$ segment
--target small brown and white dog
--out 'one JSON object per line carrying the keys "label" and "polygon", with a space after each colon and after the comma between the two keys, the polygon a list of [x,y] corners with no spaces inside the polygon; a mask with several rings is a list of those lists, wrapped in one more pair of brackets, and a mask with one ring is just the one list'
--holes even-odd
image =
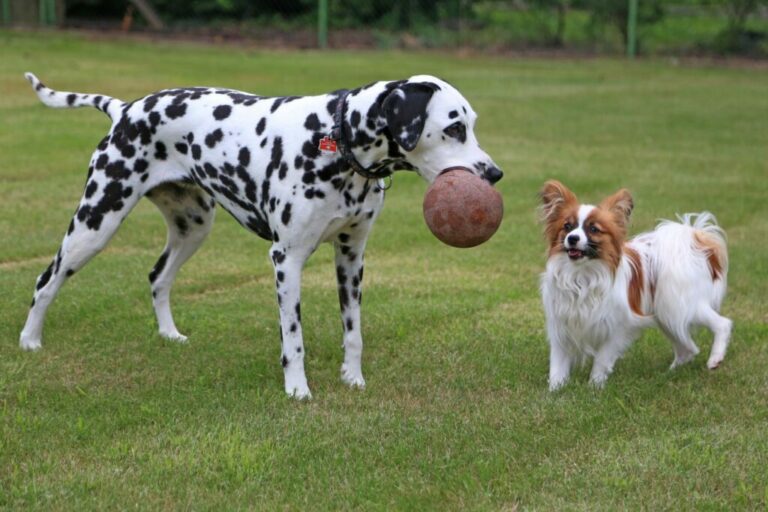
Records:
{"label": "small brown and white dog", "polygon": [[645,328],[658,326],[673,343],[675,358],[671,368],[690,362],[699,351],[691,335],[692,326],[705,326],[713,332],[714,340],[707,366],[713,370],[723,361],[729,341],[732,322],[718,313],[726,291],[728,259],[724,233],[711,213],[686,214],[679,218],[680,222],[662,221],[654,230],[624,241],[634,202],[629,192],[623,188],[597,205],[580,204],[575,195],[559,181],[547,181],[540,193],[545,234],[549,247],[546,270],[540,279],[550,350],[549,388],[553,391],[566,383],[573,365],[594,358],[589,382],[601,388],[617,360]]}

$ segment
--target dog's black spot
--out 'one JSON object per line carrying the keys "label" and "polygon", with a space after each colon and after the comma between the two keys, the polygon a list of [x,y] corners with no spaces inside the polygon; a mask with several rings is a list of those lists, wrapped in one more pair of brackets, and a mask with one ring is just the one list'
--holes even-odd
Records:
{"label": "dog's black spot", "polygon": [[205,138],[205,143],[209,148],[213,148],[217,143],[223,139],[223,133],[221,129],[217,129],[213,132],[208,134]]}
{"label": "dog's black spot", "polygon": [[281,364],[283,368],[286,368],[288,366],[289,362],[286,356],[284,354],[281,358]]}
{"label": "dog's black spot", "polygon": [[460,114],[455,110],[453,110],[449,112],[449,118],[452,119],[456,118]]}
{"label": "dog's black spot", "polygon": [[241,166],[246,167],[249,165],[250,161],[250,152],[248,148],[246,147],[242,147],[239,152],[238,157],[238,161]]}
{"label": "dog's black spot", "polygon": [[52,275],[53,270],[54,262],[52,262],[43,273],[39,277],[36,286],[36,290],[39,290],[45,286],[49,281]]}
{"label": "dog's black spot", "polygon": [[222,120],[228,117],[231,113],[232,107],[228,105],[219,105],[214,109],[213,113],[213,117],[217,120]]}
{"label": "dog's black spot", "polygon": [[65,273],[66,277],[71,277],[75,272],[76,271],[70,268],[71,269],[67,269],[67,271]]}
{"label": "dog's black spot", "polygon": [[353,329],[353,321],[351,318],[347,318],[346,323],[346,330],[348,331],[352,331]]}
{"label": "dog's black spot", "polygon": [[301,311],[300,302],[296,302],[295,307],[295,311],[298,323],[299,322],[301,322]]}
{"label": "dog's black spot", "polygon": [[[254,212],[254,216],[247,217],[246,227],[255,233],[260,237],[266,240],[274,240],[273,234],[268,222],[259,214]],[[273,254],[273,262],[274,260],[274,252]]]}
{"label": "dog's black spot", "polygon": [[155,143],[155,150],[156,150],[154,155],[155,159],[160,160],[166,160],[168,155],[166,147],[164,143],[159,141]]}
{"label": "dog's black spot", "polygon": [[161,116],[159,112],[154,111],[149,114],[148,119],[149,121],[153,131],[159,125],[161,120]]}
{"label": "dog's black spot", "polygon": [[109,159],[108,155],[105,153],[101,153],[103,154],[100,154],[96,161],[95,166],[96,169],[104,169]]}
{"label": "dog's black spot", "polygon": [[189,226],[186,220],[183,217],[177,216],[174,218],[174,222],[181,236],[185,236],[188,232]]}
{"label": "dog's black spot", "polygon": [[204,165],[204,169],[206,174],[211,178],[216,178],[220,175],[219,174],[216,168],[211,164],[205,161]]}
{"label": "dog's black spot", "polygon": [[[297,325],[295,322],[291,323],[291,324],[289,329],[291,333],[295,333],[297,330]],[[299,346],[297,349],[297,352],[301,352],[301,348]]]}
{"label": "dog's black spot", "polygon": [[85,192],[85,197],[87,198],[91,198],[98,188],[98,184],[94,181],[90,181],[86,187]]}
{"label": "dog's black spot", "polygon": [[337,280],[339,285],[342,285],[346,283],[347,278],[345,270],[343,266],[339,265],[336,268]]}
{"label": "dog's black spot", "polygon": [[184,103],[175,104],[177,103],[173,103],[165,108],[165,112],[166,116],[171,119],[174,119],[185,116],[187,105]]}
{"label": "dog's black spot", "polygon": [[321,123],[316,113],[311,113],[313,114],[308,115],[304,123],[304,127],[308,130],[315,132],[321,130]]}
{"label": "dog's black spot", "polygon": [[358,110],[354,110],[351,115],[350,118],[350,122],[351,126],[357,128],[359,125],[361,121],[361,114]]}
{"label": "dog's black spot", "polygon": [[73,93],[67,96],[67,104],[70,106],[74,105],[75,100],[76,102],[77,96],[77,95]]}
{"label": "dog's black spot", "polygon": [[339,241],[344,244],[348,242],[350,238],[350,235],[345,233],[340,233],[338,236]]}
{"label": "dog's black spot", "polygon": [[342,308],[345,309],[349,306],[349,296],[347,291],[346,286],[343,285],[338,287],[338,291],[339,301]]}
{"label": "dog's black spot", "polygon": [[133,168],[134,172],[135,172],[139,174],[144,173],[147,169],[149,164],[146,160],[139,158],[134,161]]}
{"label": "dog's black spot", "polygon": [[292,205],[291,203],[286,203],[286,204],[281,215],[281,219],[284,225],[288,225],[290,221],[291,217],[291,213]]}
{"label": "dog's black spot", "polygon": [[284,252],[276,249],[274,251],[273,249],[271,256],[274,264],[280,264],[285,261],[286,256]]}
{"label": "dog's black spot", "polygon": [[71,219],[67,232],[67,235],[71,235],[75,228],[75,223],[74,219],[75,218]]}
{"label": "dog's black spot", "polygon": [[187,154],[188,150],[188,145],[180,142],[174,145],[174,147],[179,153],[183,154]]}
{"label": "dog's black spot", "polygon": [[152,95],[145,98],[143,108],[144,112],[150,112],[156,105],[159,99],[157,95]]}
{"label": "dog's black spot", "polygon": [[191,147],[191,152],[193,159],[198,160],[201,158],[201,147],[197,144],[193,144]]}
{"label": "dog's black spot", "polygon": [[326,108],[328,113],[333,116],[335,114],[339,98],[340,97],[336,96],[327,103]]}
{"label": "dog's black spot", "polygon": [[311,184],[315,183],[316,179],[316,175],[312,172],[305,172],[302,177],[302,182],[306,184]]}
{"label": "dog's black spot", "polygon": [[115,180],[120,180],[127,179],[130,175],[131,171],[125,167],[125,162],[122,160],[118,160],[113,162],[108,163],[105,168],[105,174],[106,176]]}
{"label": "dog's black spot", "polygon": [[261,135],[263,132],[265,128],[266,124],[266,118],[262,117],[257,124],[256,128],[255,129],[257,135]]}
{"label": "dog's black spot", "polygon": [[159,258],[155,264],[149,275],[149,280],[152,285],[163,270],[166,264],[169,253],[166,251],[164,251]]}
{"label": "dog's black spot", "polygon": [[285,277],[285,275],[283,271],[277,271],[276,276],[277,281],[279,282],[283,282]]}

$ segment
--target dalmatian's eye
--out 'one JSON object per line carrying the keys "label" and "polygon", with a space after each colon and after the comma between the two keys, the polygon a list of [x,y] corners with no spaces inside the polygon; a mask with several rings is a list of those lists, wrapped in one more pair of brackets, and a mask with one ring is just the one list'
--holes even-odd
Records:
{"label": "dalmatian's eye", "polygon": [[452,124],[443,130],[444,133],[450,137],[458,139],[462,144],[466,139],[466,129],[465,125],[461,122],[457,122]]}

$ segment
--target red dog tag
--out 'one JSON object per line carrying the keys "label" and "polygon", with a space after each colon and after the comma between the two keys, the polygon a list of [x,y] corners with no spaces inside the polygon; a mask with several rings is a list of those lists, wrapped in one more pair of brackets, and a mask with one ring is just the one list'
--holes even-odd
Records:
{"label": "red dog tag", "polygon": [[328,136],[325,136],[320,140],[319,145],[319,149],[322,151],[337,152],[337,145],[336,141]]}

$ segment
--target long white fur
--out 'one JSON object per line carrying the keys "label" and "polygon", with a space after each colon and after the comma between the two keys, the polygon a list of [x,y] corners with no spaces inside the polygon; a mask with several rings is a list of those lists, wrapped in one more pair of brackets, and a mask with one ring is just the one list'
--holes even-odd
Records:
{"label": "long white fur", "polygon": [[[715,337],[708,365],[712,370],[722,362],[728,345],[732,322],[718,313],[726,291],[727,271],[726,241],[724,233],[710,212],[679,216],[680,222],[661,221],[654,231],[642,234],[629,241],[627,245],[639,253],[643,273],[643,315],[638,315],[630,308],[628,290],[632,274],[632,260],[624,253],[614,275],[606,263],[599,259],[584,259],[572,261],[563,252],[552,255],[540,282],[550,345],[550,389],[554,390],[566,383],[573,365],[586,362],[589,357],[594,358],[590,382],[602,387],[617,360],[645,328],[658,325],[672,341],[675,349],[674,367],[690,361],[699,351],[690,334],[692,326],[704,325],[714,332]],[[713,280],[706,253],[697,246],[694,235],[698,231],[718,246],[722,271],[718,279]],[[655,283],[655,292],[651,300],[651,283]]]}

